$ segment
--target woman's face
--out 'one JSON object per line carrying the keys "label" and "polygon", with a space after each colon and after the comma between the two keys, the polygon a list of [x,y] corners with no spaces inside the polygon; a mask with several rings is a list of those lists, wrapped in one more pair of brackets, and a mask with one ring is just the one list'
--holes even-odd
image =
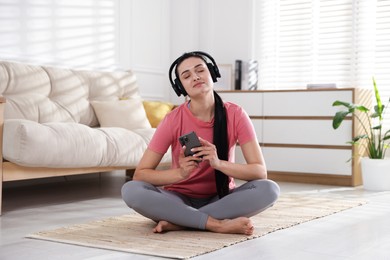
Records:
{"label": "woman's face", "polygon": [[209,71],[206,64],[201,58],[197,57],[191,57],[184,60],[177,68],[179,79],[185,89],[190,97],[193,97],[199,94],[207,92],[213,88],[213,82]]}

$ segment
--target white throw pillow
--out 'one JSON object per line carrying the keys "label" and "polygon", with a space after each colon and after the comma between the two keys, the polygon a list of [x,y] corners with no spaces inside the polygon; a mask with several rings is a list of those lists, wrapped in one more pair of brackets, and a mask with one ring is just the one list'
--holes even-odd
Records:
{"label": "white throw pillow", "polygon": [[134,129],[151,128],[151,125],[147,118],[146,113],[140,98],[129,98],[131,99],[108,101],[91,101],[92,106],[98,119],[99,123],[101,127],[121,127],[130,130]]}

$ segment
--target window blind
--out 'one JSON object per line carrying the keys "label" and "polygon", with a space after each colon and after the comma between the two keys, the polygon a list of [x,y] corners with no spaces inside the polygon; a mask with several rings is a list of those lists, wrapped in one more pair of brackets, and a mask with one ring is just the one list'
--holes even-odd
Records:
{"label": "window blind", "polygon": [[[390,0],[380,0],[377,2],[376,17],[376,30],[375,37],[376,35],[375,48],[375,62],[374,73],[379,90],[382,97],[382,102],[386,104],[388,103],[386,101],[390,99],[390,32]],[[385,129],[390,129],[390,106],[388,106],[386,111],[385,118]]]}
{"label": "window blind", "polygon": [[[390,96],[390,0],[379,0],[373,1],[355,0],[264,0],[255,2],[255,58],[259,63],[259,79],[258,86],[262,89],[277,89],[306,88],[307,84],[314,83],[335,83],[339,88],[352,87],[360,87],[372,89],[372,77],[375,77],[384,103]],[[386,129],[390,128],[390,107],[386,112]]]}
{"label": "window blind", "polygon": [[105,0],[88,1],[72,0],[63,0],[51,1],[47,0],[33,1],[8,1],[0,0],[0,55],[2,59],[35,63],[42,65],[49,65],[88,69],[116,69],[119,56],[118,52],[119,19],[118,21],[119,1]]}

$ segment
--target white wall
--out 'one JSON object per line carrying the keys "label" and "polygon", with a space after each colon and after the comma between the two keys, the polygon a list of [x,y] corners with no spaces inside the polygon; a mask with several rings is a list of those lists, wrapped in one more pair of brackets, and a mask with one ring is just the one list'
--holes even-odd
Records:
{"label": "white wall", "polygon": [[223,64],[234,64],[235,59],[250,59],[251,57],[253,40],[252,33],[252,10],[254,5],[252,0],[215,0],[211,1],[207,0],[200,1],[201,5],[200,26],[201,26],[200,33],[200,48],[211,52],[212,53],[217,62]]}
{"label": "white wall", "polygon": [[[201,50],[210,53],[218,64],[231,64],[234,71],[234,63],[236,59],[251,59],[253,50],[252,23],[253,17],[252,12],[254,4],[253,0],[171,0],[171,36],[170,40],[171,62],[186,51]],[[171,91],[170,97],[173,102],[178,102],[175,94]]]}
{"label": "white wall", "polygon": [[82,0],[21,0],[17,1],[0,0],[0,59],[20,61],[39,64],[94,69],[130,69],[136,71],[142,96],[146,99],[167,100],[177,103],[182,102],[183,98],[177,98],[170,86],[168,78],[168,70],[171,62],[185,51],[202,50],[210,53],[219,64],[234,64],[234,59],[250,59],[252,55],[252,18],[253,0]]}
{"label": "white wall", "polygon": [[170,14],[170,0],[122,0],[119,15],[121,24],[120,25],[120,55],[120,63],[123,67],[132,69],[136,73],[143,98],[148,99],[169,100],[170,91],[167,78],[166,68],[170,59],[169,54]]}

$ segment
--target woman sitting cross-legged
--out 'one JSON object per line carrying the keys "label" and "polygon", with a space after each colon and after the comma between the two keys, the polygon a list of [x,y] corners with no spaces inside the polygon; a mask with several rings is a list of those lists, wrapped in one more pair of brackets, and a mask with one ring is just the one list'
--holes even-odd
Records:
{"label": "woman sitting cross-legged", "polygon": [[[158,126],[150,143],[134,173],[133,180],[125,183],[122,189],[122,196],[127,205],[140,214],[151,219],[157,223],[153,230],[157,233],[186,229],[198,229],[221,233],[232,233],[249,235],[253,234],[254,228],[250,218],[272,206],[279,196],[279,186],[274,182],[267,179],[266,165],[252,124],[246,112],[239,106],[230,102],[224,102],[212,87],[220,75],[214,59],[207,53],[197,51],[184,54],[174,61],[169,71],[171,84],[177,95],[188,95],[190,99],[169,113]],[[192,149],[193,155],[185,156],[185,148],[179,141],[179,137],[193,131],[198,135],[201,146]],[[172,154],[172,167],[168,169],[156,169],[170,146]],[[238,142],[247,163],[241,164],[234,162],[234,150]],[[244,184],[236,188],[234,179],[244,180]],[[172,79],[173,70],[176,78]]]}

